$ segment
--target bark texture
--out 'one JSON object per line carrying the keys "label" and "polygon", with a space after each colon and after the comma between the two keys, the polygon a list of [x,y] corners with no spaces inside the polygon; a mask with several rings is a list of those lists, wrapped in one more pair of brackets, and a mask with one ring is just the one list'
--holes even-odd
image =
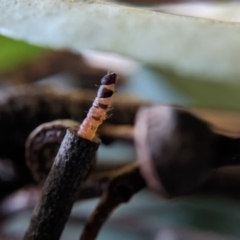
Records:
{"label": "bark texture", "polygon": [[99,138],[94,141],[90,141],[79,137],[69,130],[68,130],[64,138],[54,162],[53,166],[44,186],[41,199],[35,209],[28,229],[24,237],[24,240],[58,240],[60,237],[71,211],[71,209],[79,191],[79,185],[87,176],[93,162],[94,156],[98,148],[100,142]]}

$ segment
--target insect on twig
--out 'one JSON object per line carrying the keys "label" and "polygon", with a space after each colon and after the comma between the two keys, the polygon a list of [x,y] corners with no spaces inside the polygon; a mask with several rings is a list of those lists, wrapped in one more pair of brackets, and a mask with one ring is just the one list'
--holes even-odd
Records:
{"label": "insect on twig", "polygon": [[97,129],[108,116],[107,114],[108,112],[111,108],[111,102],[112,96],[115,92],[115,87],[117,79],[117,74],[115,73],[109,73],[102,78],[100,87],[99,88],[97,94],[97,96],[94,101],[92,106],[89,111],[86,118],[84,120],[79,129],[77,134],[82,137],[86,139],[92,140],[95,137]]}

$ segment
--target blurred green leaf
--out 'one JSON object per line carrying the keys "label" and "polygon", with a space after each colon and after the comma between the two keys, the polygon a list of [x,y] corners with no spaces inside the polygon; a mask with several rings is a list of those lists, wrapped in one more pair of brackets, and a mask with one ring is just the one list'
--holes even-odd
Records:
{"label": "blurred green leaf", "polygon": [[35,58],[41,55],[47,51],[46,49],[28,44],[22,41],[19,41],[8,38],[1,36],[0,37],[0,72],[4,72],[10,70],[15,67],[26,62],[30,61]]}

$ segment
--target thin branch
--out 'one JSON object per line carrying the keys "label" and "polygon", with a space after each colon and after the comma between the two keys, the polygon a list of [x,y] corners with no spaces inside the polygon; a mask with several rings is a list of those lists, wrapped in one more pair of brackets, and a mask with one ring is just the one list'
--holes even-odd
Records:
{"label": "thin branch", "polygon": [[137,163],[133,163],[120,170],[116,173],[112,175],[112,179],[110,182],[106,192],[102,197],[97,207],[88,220],[81,235],[80,240],[94,240],[97,236],[101,228],[104,223],[109,217],[116,207],[117,207],[121,204],[129,201],[132,196],[139,191],[145,187],[145,183],[140,174],[139,169]]}
{"label": "thin branch", "polygon": [[[66,135],[66,131],[69,127],[72,129],[79,129],[79,122],[67,119],[62,119],[44,123],[37,127],[28,137],[26,143],[26,148],[25,153],[26,163],[33,177],[38,184],[43,184],[47,177],[49,173],[54,159],[64,136]],[[106,124],[108,125],[103,126],[99,132],[100,138],[107,141],[111,138],[112,142],[114,140],[124,139],[126,136],[126,134],[133,136],[133,126],[123,125],[117,126]]]}
{"label": "thin branch", "polygon": [[99,136],[100,134],[102,140],[106,145],[106,143],[110,143],[115,140],[119,140],[133,142],[134,136],[134,129],[132,125],[119,125],[105,124],[100,128],[99,132]]}
{"label": "thin branch", "polygon": [[24,237],[24,240],[58,240],[63,230],[65,224],[70,214],[72,206],[76,198],[79,191],[79,185],[86,177],[92,165],[94,156],[99,145],[100,141],[96,138],[92,141],[87,140],[80,137],[68,130],[65,136],[57,155],[50,173],[45,183],[40,201],[35,209],[28,229]]}
{"label": "thin branch", "polygon": [[[8,196],[0,202],[0,223],[10,217],[20,212],[27,210],[32,210],[40,200],[42,192],[42,188],[34,186],[29,186],[15,192]],[[100,197],[105,190],[106,190],[108,182],[104,181],[99,181],[89,179],[91,180],[87,180],[79,186],[79,192],[76,201],[90,199]]]}

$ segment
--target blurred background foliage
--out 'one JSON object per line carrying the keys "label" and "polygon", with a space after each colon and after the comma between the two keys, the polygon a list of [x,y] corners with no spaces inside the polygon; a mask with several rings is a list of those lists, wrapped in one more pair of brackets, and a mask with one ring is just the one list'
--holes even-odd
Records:
{"label": "blurred background foliage", "polygon": [[32,60],[48,52],[49,51],[45,48],[29,44],[23,41],[18,41],[4,36],[0,36],[0,72],[5,72],[9,71]]}

